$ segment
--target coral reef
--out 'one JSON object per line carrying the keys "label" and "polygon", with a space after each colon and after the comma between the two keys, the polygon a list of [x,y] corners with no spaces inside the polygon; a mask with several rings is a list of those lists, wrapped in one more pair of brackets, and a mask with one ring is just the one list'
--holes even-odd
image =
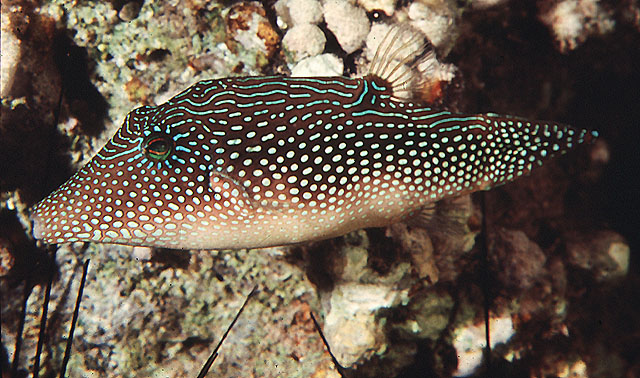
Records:
{"label": "coral reef", "polygon": [[605,34],[612,31],[615,26],[615,22],[612,17],[611,13],[603,8],[598,0],[567,0],[563,1],[549,1],[542,5],[543,10],[540,15],[540,19],[551,28],[561,51],[565,52],[574,49],[582,43],[591,35]]}
{"label": "coral reef", "polygon": [[323,8],[325,21],[329,30],[334,34],[341,47],[347,54],[351,54],[361,47],[370,29],[370,23],[364,10],[351,4],[348,0],[327,0],[324,4]]}
{"label": "coral reef", "polygon": [[322,54],[303,59],[296,64],[291,70],[291,76],[295,77],[316,76],[334,76],[344,72],[344,65],[342,60],[333,54]]}
{"label": "coral reef", "polygon": [[[16,0],[2,3],[2,82],[0,259],[3,371],[14,357],[24,292],[29,292],[18,370],[20,375],[32,369],[47,277],[54,276],[40,375],[56,374],[62,358],[83,260],[91,261],[67,376],[195,376],[254,285],[260,287],[222,347],[212,369],[217,376],[335,377],[339,375],[309,315],[314,313],[338,361],[361,376],[549,376],[620,377],[640,374],[638,346],[640,317],[637,247],[637,190],[626,167],[637,153],[637,94],[637,66],[640,20],[637,3],[607,4],[593,0],[544,1],[532,6],[499,1],[283,0],[272,2],[111,2],[52,0],[38,4]],[[108,245],[65,245],[57,247],[54,260],[29,237],[28,207],[58,185],[101,147],[134,106],[161,103],[199,79],[242,75],[283,74],[310,76],[366,73],[378,43],[392,24],[408,21],[430,39],[437,52],[426,71],[435,84],[421,99],[456,110],[509,113],[534,118],[552,118],[600,129],[608,140],[562,159],[516,182],[494,190],[436,204],[431,224],[396,224],[384,230],[361,230],[337,239],[290,247],[232,251],[179,251]],[[483,359],[485,311],[490,315],[492,371]],[[578,105],[586,92],[596,92],[590,106]],[[605,69],[601,85],[594,89],[589,84]],[[621,86],[609,89],[613,103],[601,93],[615,83]]]}
{"label": "coral reef", "polygon": [[306,57],[319,55],[325,48],[326,37],[320,28],[312,24],[298,24],[288,30],[282,41],[284,49],[294,55],[293,61],[298,61]]}

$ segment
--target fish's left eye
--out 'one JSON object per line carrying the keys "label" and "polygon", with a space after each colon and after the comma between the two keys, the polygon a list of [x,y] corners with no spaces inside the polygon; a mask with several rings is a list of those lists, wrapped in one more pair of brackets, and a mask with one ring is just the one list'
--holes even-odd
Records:
{"label": "fish's left eye", "polygon": [[160,135],[152,135],[145,140],[144,145],[144,151],[147,156],[152,159],[162,161],[166,159],[170,154],[172,150],[173,146],[173,141],[168,136]]}

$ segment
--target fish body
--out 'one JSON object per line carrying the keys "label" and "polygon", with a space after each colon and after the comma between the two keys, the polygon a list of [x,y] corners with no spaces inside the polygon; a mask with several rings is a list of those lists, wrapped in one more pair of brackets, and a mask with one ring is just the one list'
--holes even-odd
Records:
{"label": "fish body", "polygon": [[144,106],[129,113],[120,129],[101,151],[68,181],[32,209],[35,237],[50,243],[84,241],[192,249],[252,248],[289,244],[338,236],[359,228],[384,226],[411,217],[437,200],[489,188],[518,178],[548,159],[594,137],[595,133],[562,125],[487,114],[467,115],[455,114],[394,98],[390,83],[373,74],[363,78],[325,77],[314,78],[260,77],[229,78],[199,82],[160,106]]}

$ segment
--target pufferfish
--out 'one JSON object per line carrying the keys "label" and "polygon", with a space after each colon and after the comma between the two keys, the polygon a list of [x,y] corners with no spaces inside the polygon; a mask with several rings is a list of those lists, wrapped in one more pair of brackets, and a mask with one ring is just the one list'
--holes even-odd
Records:
{"label": "pufferfish", "polygon": [[32,209],[34,236],[49,244],[82,241],[184,249],[233,249],[275,246],[336,237],[360,228],[381,227],[416,216],[436,201],[494,187],[525,175],[548,159],[596,137],[596,133],[559,124],[491,114],[455,114],[442,109],[434,109],[407,96],[424,85],[425,65],[433,56],[426,41],[420,41],[409,27],[399,27],[389,32],[380,45],[367,76],[357,78],[337,77],[237,77],[200,81],[159,106],[142,106],[130,112],[111,140],[76,174]]}

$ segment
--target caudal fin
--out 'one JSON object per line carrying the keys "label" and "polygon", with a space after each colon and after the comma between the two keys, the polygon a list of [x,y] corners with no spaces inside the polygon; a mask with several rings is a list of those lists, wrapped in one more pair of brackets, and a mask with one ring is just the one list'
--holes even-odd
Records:
{"label": "caudal fin", "polygon": [[597,132],[584,129],[578,129],[567,125],[540,121],[529,121],[524,119],[493,114],[483,115],[491,129],[486,136],[488,153],[484,155],[484,165],[489,181],[496,185],[511,181],[520,176],[528,174],[535,167],[554,157],[565,153],[580,144],[593,142],[598,136]]}

